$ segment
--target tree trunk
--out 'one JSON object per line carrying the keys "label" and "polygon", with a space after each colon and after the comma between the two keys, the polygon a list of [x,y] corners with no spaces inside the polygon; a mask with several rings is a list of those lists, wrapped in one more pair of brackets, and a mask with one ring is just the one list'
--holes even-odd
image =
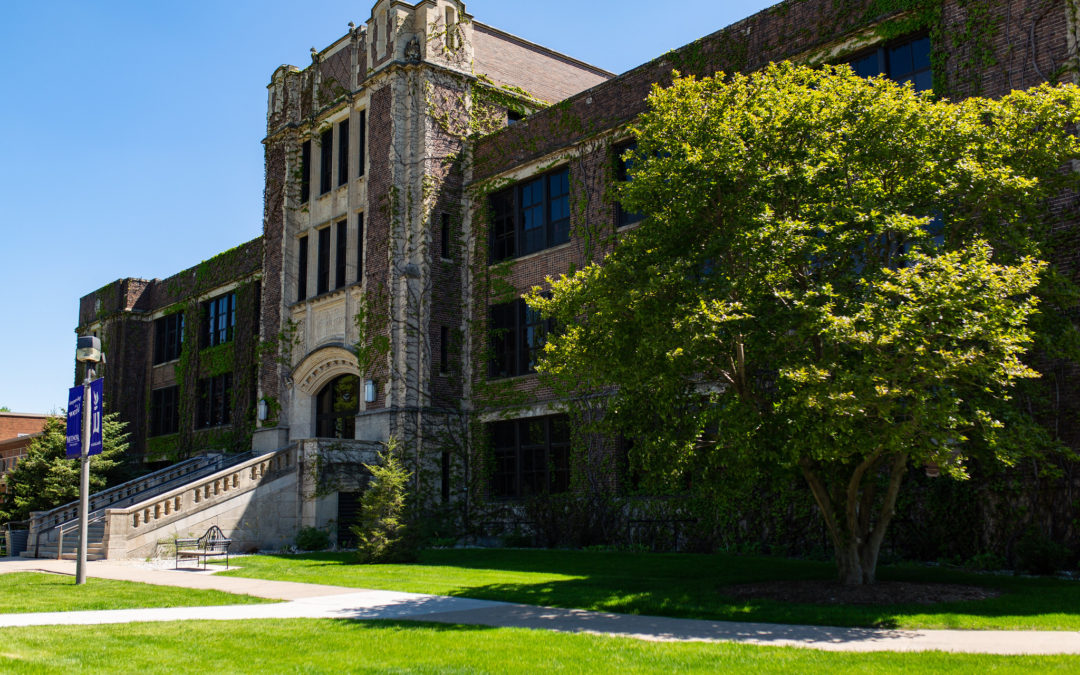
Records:
{"label": "tree trunk", "polygon": [[875,584],[877,561],[885,533],[894,513],[897,496],[906,468],[907,455],[902,453],[893,456],[888,464],[887,488],[874,518],[874,490],[877,471],[883,457],[877,451],[867,457],[855,468],[843,489],[829,490],[814,463],[808,459],[800,460],[800,467],[821,512],[834,547],[839,582],[845,585]]}

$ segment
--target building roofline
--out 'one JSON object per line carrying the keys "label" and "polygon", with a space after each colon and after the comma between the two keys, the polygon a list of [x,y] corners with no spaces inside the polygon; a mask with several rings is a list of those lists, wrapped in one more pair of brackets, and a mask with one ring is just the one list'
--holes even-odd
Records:
{"label": "building roofline", "polygon": [[47,419],[56,415],[45,414],[41,413],[29,413],[7,412],[0,412],[0,417],[36,418]]}
{"label": "building roofline", "polygon": [[489,33],[530,48],[535,49],[565,62],[582,67],[597,74],[611,78],[617,77],[617,74],[549,48],[516,35],[481,22],[473,21],[474,28],[478,27]]}

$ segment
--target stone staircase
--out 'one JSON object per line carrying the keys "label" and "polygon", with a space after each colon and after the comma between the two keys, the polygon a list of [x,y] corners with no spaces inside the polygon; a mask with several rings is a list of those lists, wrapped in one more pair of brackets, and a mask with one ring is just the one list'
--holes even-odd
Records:
{"label": "stone staircase", "polygon": [[[91,495],[89,501],[87,560],[98,560],[107,557],[108,530],[106,514],[109,510],[127,507],[174,490],[178,487],[201,479],[234,465],[251,460],[252,453],[231,456],[210,454],[186,460],[128,482]],[[27,551],[20,553],[23,558],[76,559],[79,541],[78,522],[78,502],[74,501],[47,512],[35,512],[31,513]]]}
{"label": "stone staircase", "polygon": [[[62,541],[56,541],[49,543],[44,543],[38,547],[38,558],[76,560],[79,540],[78,524],[76,520],[70,532],[66,532]],[[104,520],[100,520],[95,523],[88,525],[87,561],[100,560],[105,558],[105,545],[104,541],[105,527]]]}

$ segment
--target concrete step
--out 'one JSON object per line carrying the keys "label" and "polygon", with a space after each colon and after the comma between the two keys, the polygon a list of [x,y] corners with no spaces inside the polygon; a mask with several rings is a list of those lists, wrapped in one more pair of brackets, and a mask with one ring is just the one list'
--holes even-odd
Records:
{"label": "concrete step", "polygon": [[[94,561],[106,559],[104,555],[92,553],[88,551],[86,558],[87,561]],[[77,553],[65,553],[62,557],[63,560],[77,560]]]}

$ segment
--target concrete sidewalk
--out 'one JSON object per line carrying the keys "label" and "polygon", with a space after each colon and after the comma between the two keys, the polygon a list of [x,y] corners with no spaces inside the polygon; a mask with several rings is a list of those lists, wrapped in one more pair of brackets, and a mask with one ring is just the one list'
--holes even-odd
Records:
{"label": "concrete sidewalk", "polygon": [[[125,563],[100,561],[88,563],[88,576],[194,588],[204,588],[288,601],[277,604],[119,610],[0,615],[0,627],[54,625],[83,625],[156,621],[268,619],[273,618],[389,619],[551,630],[609,635],[661,641],[733,642],[769,646],[791,646],[832,651],[932,651],[997,654],[1080,654],[1080,631],[1015,631],[889,630],[679,619],[548,608],[463,598],[215,576],[210,573],[147,568]],[[74,575],[74,562],[4,559],[0,561],[0,572],[39,571]]]}

